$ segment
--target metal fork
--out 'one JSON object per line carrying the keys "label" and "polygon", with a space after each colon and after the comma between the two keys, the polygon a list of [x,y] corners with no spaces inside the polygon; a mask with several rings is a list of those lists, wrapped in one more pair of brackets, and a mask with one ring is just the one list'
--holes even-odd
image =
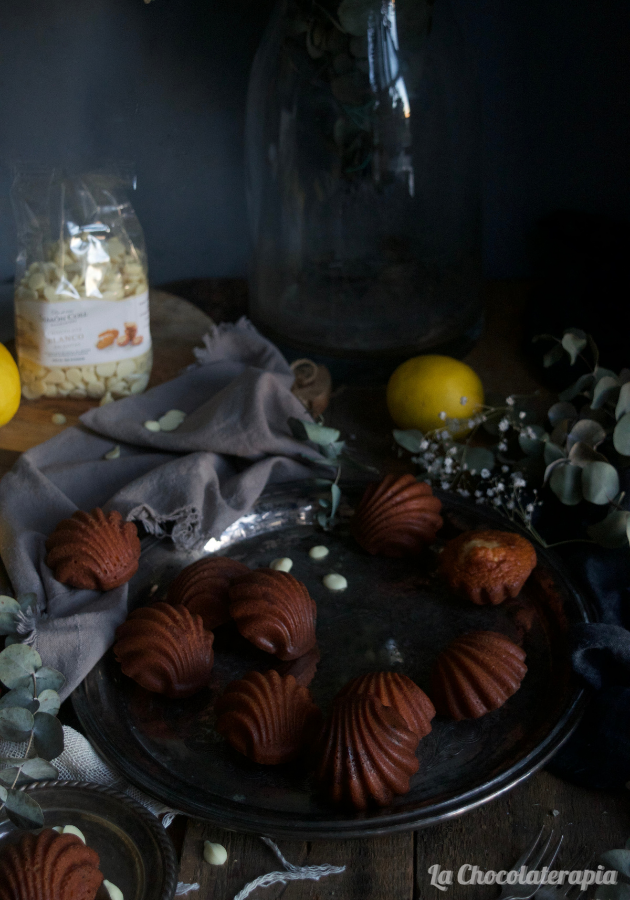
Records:
{"label": "metal fork", "polygon": [[[563,840],[562,834],[553,842],[554,831],[552,829],[546,841],[542,841],[546,826],[543,826],[533,842],[513,864],[509,871],[518,870],[525,864],[529,870],[540,869],[546,866],[550,868],[558,853]],[[534,884],[519,884],[509,885],[505,884],[502,889],[497,900],[527,900],[535,895],[541,886]]]}
{"label": "metal fork", "polygon": [[[536,900],[570,900],[576,900],[580,896],[584,896],[580,884],[573,884],[566,883],[556,886],[548,885],[540,885],[535,894]],[[573,871],[579,869],[588,870],[594,858],[590,856],[585,864],[580,864],[580,859],[576,857],[567,868],[567,871]]]}

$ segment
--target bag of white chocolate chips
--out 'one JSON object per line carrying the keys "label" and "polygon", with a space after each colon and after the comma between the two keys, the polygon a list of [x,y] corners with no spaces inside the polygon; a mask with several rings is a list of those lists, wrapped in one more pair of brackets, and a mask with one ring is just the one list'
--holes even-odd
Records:
{"label": "bag of white chocolate chips", "polygon": [[148,384],[152,363],[146,254],[142,229],[125,193],[136,182],[119,174],[99,173],[68,177],[57,171],[16,169],[11,194],[18,230],[15,300],[16,344],[23,396],[28,399],[64,397],[97,399],[102,403],[143,391]]}

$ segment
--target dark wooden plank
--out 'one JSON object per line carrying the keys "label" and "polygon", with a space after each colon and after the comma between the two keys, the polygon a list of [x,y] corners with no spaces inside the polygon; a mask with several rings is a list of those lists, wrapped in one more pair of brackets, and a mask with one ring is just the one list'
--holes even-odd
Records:
{"label": "dark wooden plank", "polygon": [[[265,900],[275,900],[282,896],[284,900],[413,900],[413,834],[407,833],[380,838],[344,841],[298,842],[278,841],[281,850],[290,863],[307,866],[328,864],[347,867],[343,874],[329,876],[318,881],[293,882],[288,885],[275,885],[260,891],[257,895]],[[201,889],[198,897],[211,897],[215,900],[230,900],[249,882],[259,876],[283,868],[272,851],[257,837],[229,832],[190,820],[181,859],[180,880],[188,883],[199,882]],[[211,840],[223,844],[228,851],[228,860],[223,867],[210,866],[203,861],[203,840]]]}
{"label": "dark wooden plank", "polygon": [[[545,772],[540,772],[506,795],[453,821],[418,833],[416,850],[417,872],[416,896],[425,900],[470,898],[472,890],[475,900],[495,900],[499,889],[495,886],[466,886],[457,883],[457,872],[463,864],[478,865],[483,871],[508,869],[531,842],[543,824],[564,835],[564,841],[554,868],[570,868],[577,858],[576,868],[587,868],[589,860],[605,850],[624,846],[630,832],[630,809],[627,796],[620,792],[614,794],[583,789],[567,783]],[[428,868],[436,863],[453,871],[454,884],[444,893],[432,886]]]}

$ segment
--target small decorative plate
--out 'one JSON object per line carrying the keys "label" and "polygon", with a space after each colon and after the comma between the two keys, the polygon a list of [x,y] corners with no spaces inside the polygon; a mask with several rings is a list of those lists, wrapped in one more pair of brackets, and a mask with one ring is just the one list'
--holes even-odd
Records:
{"label": "small decorative plate", "polygon": [[[37,783],[23,787],[39,803],[44,815],[45,827],[72,825],[80,829],[85,836],[87,845],[100,855],[100,868],[106,879],[117,886],[122,892],[125,900],[172,900],[176,889],[178,868],[176,856],[171,840],[158,820],[143,807],[127,796],[105,787],[87,782],[50,781]],[[5,818],[0,820],[0,851],[5,844],[15,841],[22,832]],[[97,900],[108,900],[109,895],[102,887],[97,895]]]}
{"label": "small decorative plate", "polygon": [[[320,803],[308,772],[300,763],[269,767],[257,766],[231,749],[215,730],[214,701],[229,682],[253,669],[265,670],[275,661],[246,643],[229,624],[216,632],[215,665],[209,688],[180,703],[146,692],[123,675],[110,650],[74,693],[74,706],[84,729],[102,755],[137,786],[173,808],[231,829],[305,839],[361,836],[422,827],[459,814],[505,792],[545,763],[574,729],[583,705],[583,692],[573,679],[565,638],[570,623],[589,621],[589,610],[552,553],[538,549],[539,564],[517,600],[494,607],[480,607],[454,596],[440,578],[433,576],[435,548],[422,560],[395,560],[369,556],[353,540],[343,522],[331,533],[323,533],[316,524],[319,496],[311,482],[265,493],[254,509],[196,555],[177,552],[169,541],[157,542],[143,553],[139,571],[129,587],[132,606],[163,598],[171,579],[186,565],[209,553],[226,554],[256,568],[284,555],[294,560],[292,574],[305,583],[318,608],[317,637],[322,659],[310,687],[316,702],[326,711],[334,695],[351,677],[381,668],[404,672],[426,689],[434,657],[457,635],[475,629],[497,630],[522,643],[527,653],[528,672],[519,691],[500,709],[480,719],[457,722],[439,717],[418,750],[420,766],[407,795],[397,798],[391,807],[352,814]],[[496,514],[445,493],[442,541],[468,528],[490,527],[505,530],[510,524]],[[321,581],[329,571],[345,575],[349,585],[343,593],[329,592]],[[314,544],[326,544],[331,552],[324,561],[313,561],[307,553]],[[346,487],[343,494],[354,502],[361,488]]]}

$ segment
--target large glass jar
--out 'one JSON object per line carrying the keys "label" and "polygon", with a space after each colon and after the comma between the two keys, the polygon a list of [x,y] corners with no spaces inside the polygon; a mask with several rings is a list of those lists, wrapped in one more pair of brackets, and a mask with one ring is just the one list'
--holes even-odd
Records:
{"label": "large glass jar", "polygon": [[289,354],[391,363],[419,352],[437,350],[456,352],[478,336],[481,320],[480,280],[481,250],[479,143],[479,107],[475,80],[461,35],[444,0],[367,0],[280,0],[256,57],[250,81],[247,118],[248,201],[253,248],[250,282],[250,314],[254,322]]}

